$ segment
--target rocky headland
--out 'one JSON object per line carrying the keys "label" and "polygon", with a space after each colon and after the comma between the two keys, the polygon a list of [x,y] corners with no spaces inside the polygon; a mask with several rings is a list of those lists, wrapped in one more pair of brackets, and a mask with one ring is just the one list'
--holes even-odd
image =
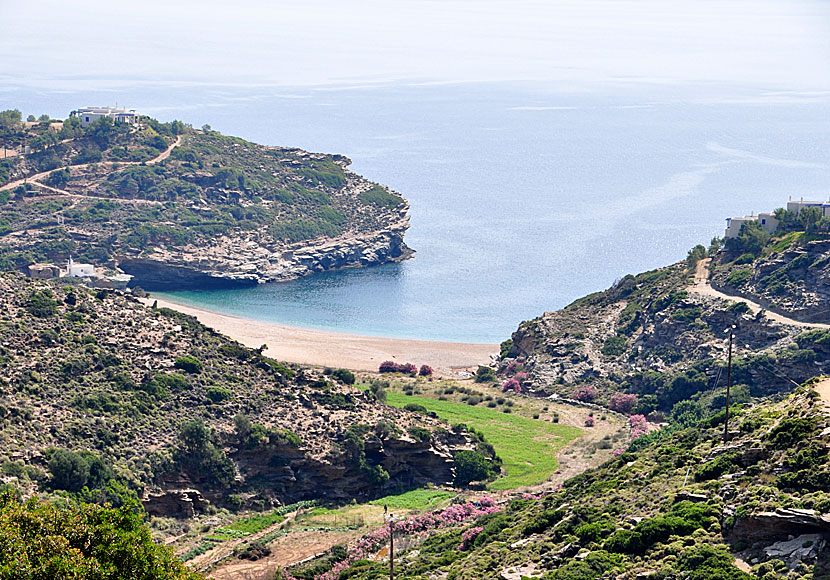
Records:
{"label": "rocky headland", "polygon": [[137,127],[99,121],[83,128],[66,120],[59,135],[43,142],[50,129],[20,128],[18,138],[41,143],[32,153],[4,159],[0,174],[0,268],[24,270],[33,263],[65,264],[69,257],[134,276],[130,284],[157,290],[236,286],[288,280],[323,271],[366,266],[404,260],[414,253],[403,241],[409,222],[407,201],[388,188],[369,181],[346,169],[351,162],[344,156],[317,154],[290,148],[263,146],[208,130],[198,131],[177,122],[164,124],[145,117]]}

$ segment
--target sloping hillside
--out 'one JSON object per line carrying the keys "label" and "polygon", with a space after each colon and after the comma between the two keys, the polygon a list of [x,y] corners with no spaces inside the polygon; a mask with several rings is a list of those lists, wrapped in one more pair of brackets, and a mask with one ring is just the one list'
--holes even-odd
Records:
{"label": "sloping hillside", "polygon": [[[115,493],[111,482],[153,497],[147,509],[168,515],[189,505],[201,506],[199,492],[210,500],[235,507],[310,499],[345,500],[358,496],[368,497],[432,483],[453,483],[455,452],[476,447],[475,435],[452,430],[436,419],[379,404],[373,391],[364,393],[348,385],[355,377],[344,370],[327,375],[307,368],[283,365],[217,334],[189,317],[169,310],[148,308],[127,293],[58,285],[4,273],[0,280],[0,458],[4,479],[25,491],[59,489],[77,492],[86,486],[104,495]],[[196,488],[196,495],[181,494],[178,490]]]}
{"label": "sloping hillside", "polygon": [[747,401],[749,397],[783,391],[821,371],[830,371],[830,332],[777,322],[751,310],[746,304],[693,291],[693,270],[685,262],[623,279],[608,290],[587,296],[558,311],[546,313],[536,319],[522,323],[505,346],[499,372],[505,380],[519,372],[527,373],[524,389],[539,394],[554,394],[609,405],[618,411],[648,414],[657,410],[668,413],[676,403],[693,397],[705,407],[722,405],[726,383],[726,365],[730,326],[734,326],[732,382],[734,386],[733,401]]}
{"label": "sloping hillside", "polygon": [[[736,580],[755,578],[822,579],[830,578],[830,418],[817,391],[803,387],[780,403],[766,403],[742,409],[732,419],[729,442],[722,443],[724,414],[698,419],[690,417],[667,430],[639,438],[629,450],[601,467],[569,480],[560,491],[538,498],[518,498],[497,511],[413,543],[405,525],[400,527],[398,542],[412,542],[412,549],[396,556],[395,577],[403,579],[451,578],[456,580],[542,578],[553,580],[637,579]],[[388,562],[358,561],[339,577],[354,579],[380,578],[388,573]]]}

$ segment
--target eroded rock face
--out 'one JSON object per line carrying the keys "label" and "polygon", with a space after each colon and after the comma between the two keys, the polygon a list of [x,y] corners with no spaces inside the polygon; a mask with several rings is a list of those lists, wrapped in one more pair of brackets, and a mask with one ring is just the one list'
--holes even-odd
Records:
{"label": "eroded rock face", "polygon": [[142,257],[123,257],[117,262],[120,269],[134,276],[132,284],[150,290],[168,290],[194,288],[229,288],[254,285],[258,283],[286,281],[319,272],[374,265],[405,260],[415,253],[403,242],[409,219],[404,210],[395,222],[380,231],[358,234],[348,234],[335,239],[288,245],[265,244],[258,240],[230,238],[219,238],[212,248],[196,247],[179,248],[173,251],[159,249]]}
{"label": "eroded rock face", "polygon": [[341,501],[357,497],[375,497],[394,490],[421,487],[430,483],[438,485],[450,485],[455,476],[452,449],[468,445],[467,440],[458,435],[459,441],[420,441],[407,437],[367,442],[366,453],[373,464],[381,465],[390,477],[387,485],[379,486],[371,481],[367,473],[351,462],[345,455],[317,457],[307,455],[300,449],[285,446],[240,450],[232,456],[248,484],[256,484],[257,489],[267,488],[280,502],[289,503],[309,499]]}
{"label": "eroded rock face", "polygon": [[807,534],[818,534],[825,535],[830,534],[830,514],[819,514],[813,510],[791,509],[780,508],[773,512],[764,512],[736,519],[735,525],[729,533],[730,539],[739,539],[752,543],[759,542],[763,545],[764,543],[788,540],[792,536],[797,536]]}
{"label": "eroded rock face", "polygon": [[768,559],[777,558],[785,561],[789,568],[793,568],[800,563],[810,563],[816,560],[819,554],[821,554],[825,547],[827,542],[821,535],[815,534],[802,535],[787,541],[779,541],[763,549],[764,554]]}
{"label": "eroded rock face", "polygon": [[195,513],[203,511],[209,503],[197,489],[173,489],[158,493],[148,493],[142,500],[142,504],[149,515],[172,517],[192,518]]}

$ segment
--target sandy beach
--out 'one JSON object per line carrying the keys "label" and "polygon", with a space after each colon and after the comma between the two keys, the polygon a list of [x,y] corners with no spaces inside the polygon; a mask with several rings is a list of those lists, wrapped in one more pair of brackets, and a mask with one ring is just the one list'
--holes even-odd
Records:
{"label": "sandy beach", "polygon": [[461,372],[473,370],[480,364],[488,364],[499,351],[499,344],[476,344],[383,338],[289,327],[272,323],[250,320],[174,303],[151,296],[143,301],[150,305],[157,300],[159,307],[166,307],[193,316],[207,326],[249,347],[256,348],[264,344],[268,346],[265,354],[277,360],[312,365],[348,368],[360,371],[377,371],[379,364],[387,359],[400,363],[409,362],[418,365],[426,364],[432,367],[438,376],[459,378]]}

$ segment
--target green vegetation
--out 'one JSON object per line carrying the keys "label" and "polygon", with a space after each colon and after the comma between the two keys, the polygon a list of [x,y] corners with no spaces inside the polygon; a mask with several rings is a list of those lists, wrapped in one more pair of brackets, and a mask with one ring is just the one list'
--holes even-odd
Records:
{"label": "green vegetation", "polygon": [[368,205],[373,205],[388,209],[393,209],[403,204],[404,200],[400,197],[390,193],[383,186],[375,185],[368,190],[359,194],[360,201]]}
{"label": "green vegetation", "polygon": [[175,558],[171,550],[154,543],[135,505],[118,508],[103,508],[93,505],[69,505],[62,507],[33,498],[22,504],[9,493],[0,494],[0,580],[69,579],[88,580],[200,580],[203,576],[189,570]]}
{"label": "green vegetation", "polygon": [[416,510],[422,510],[435,507],[439,504],[453,497],[453,494],[447,491],[435,489],[416,489],[400,494],[388,496],[368,502],[372,505],[385,506],[395,509]]}
{"label": "green vegetation", "polygon": [[558,464],[556,457],[558,451],[582,433],[581,429],[553,424],[520,416],[516,414],[506,414],[493,409],[390,392],[387,397],[388,404],[401,408],[413,403],[420,405],[452,424],[465,424],[483,434],[502,460],[507,475],[490,484],[491,489],[505,490],[543,482],[552,475]]}

